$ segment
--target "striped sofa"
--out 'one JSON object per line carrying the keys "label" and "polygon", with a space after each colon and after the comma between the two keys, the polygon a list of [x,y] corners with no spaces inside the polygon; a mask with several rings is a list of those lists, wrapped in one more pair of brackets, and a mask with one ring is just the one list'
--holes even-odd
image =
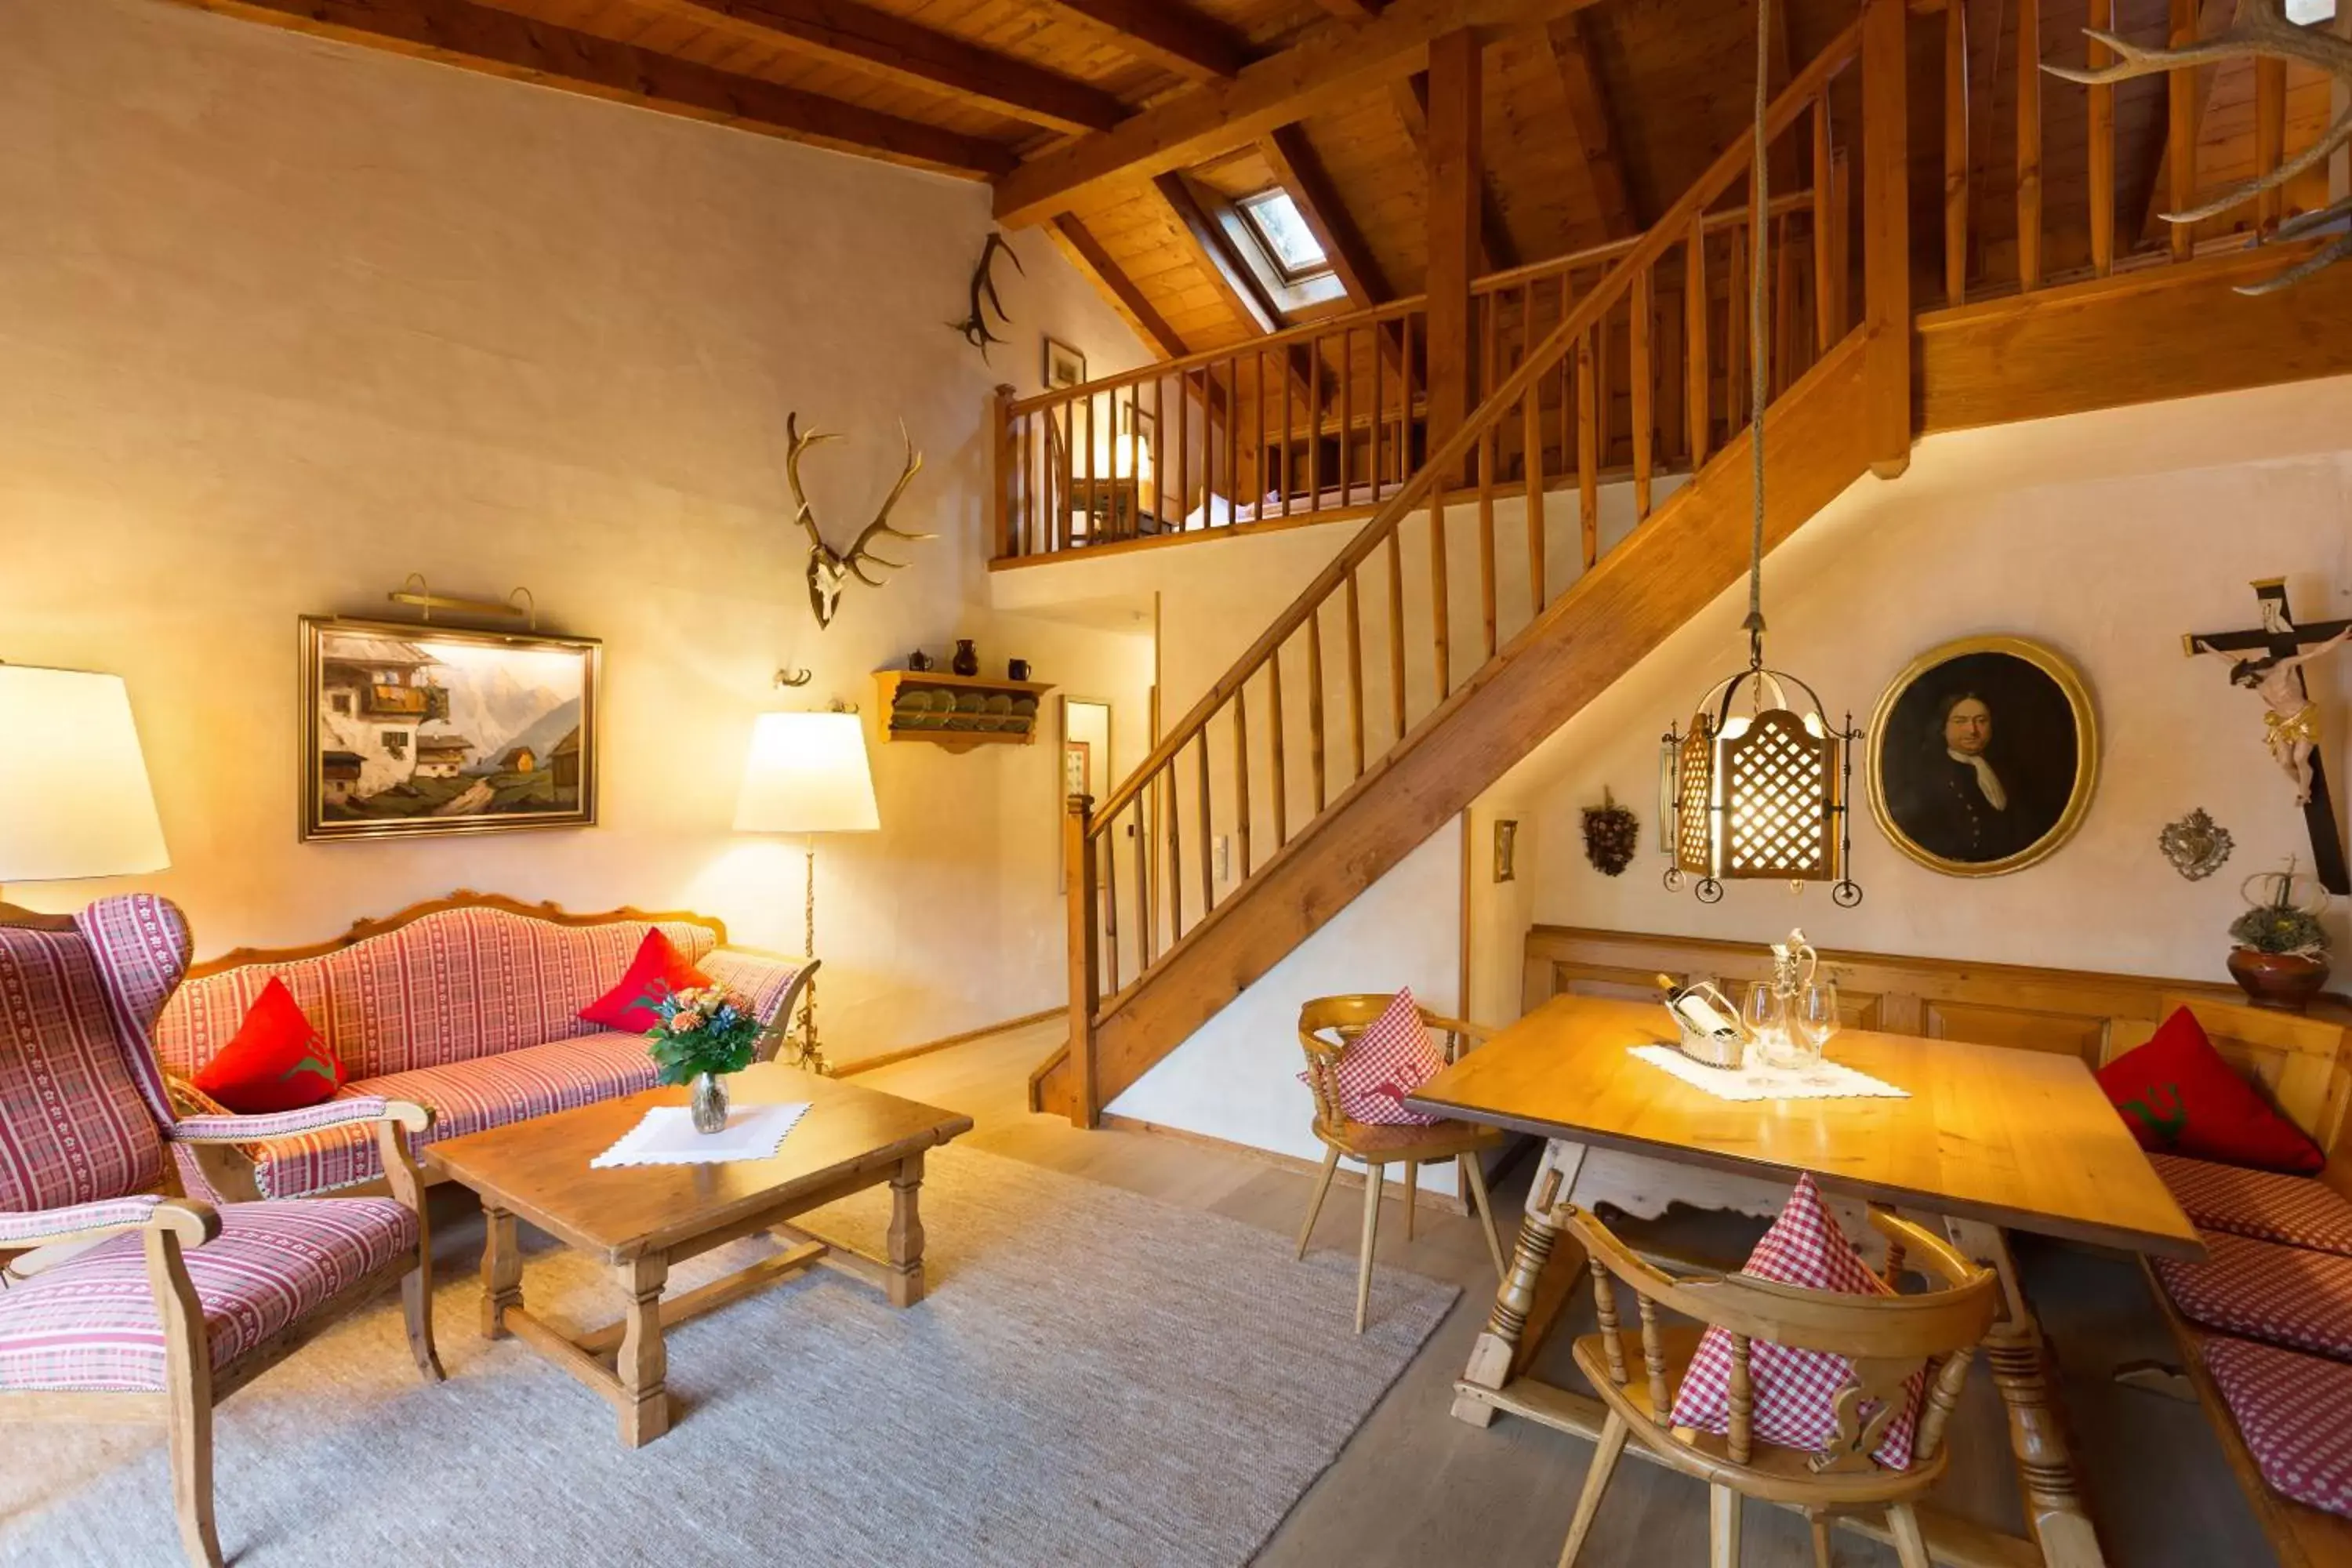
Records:
{"label": "striped sofa", "polygon": [[[279,978],[341,1060],[348,1080],[338,1098],[379,1098],[423,1104],[436,1112],[432,1128],[412,1139],[415,1146],[642,1090],[655,1082],[645,1039],[582,1021],[577,1014],[618,982],[648,931],[657,926],[703,973],[744,993],[771,1026],[781,1024],[817,963],[727,947],[721,922],[693,914],[570,916],[554,908],[462,892],[355,930],[324,947],[290,952],[242,952],[193,970],[164,1007],[152,1034],[173,1096],[184,1114],[224,1113],[189,1082],[231,1039],[268,981]],[[341,1126],[246,1150],[254,1197],[286,1198],[349,1188],[383,1175],[377,1145],[363,1129]],[[217,1188],[225,1176],[208,1164],[203,1177]]]}

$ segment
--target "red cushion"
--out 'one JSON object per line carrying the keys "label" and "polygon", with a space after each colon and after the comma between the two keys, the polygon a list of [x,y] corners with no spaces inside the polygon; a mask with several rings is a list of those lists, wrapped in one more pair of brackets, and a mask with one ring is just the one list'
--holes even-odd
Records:
{"label": "red cushion", "polygon": [[2182,1316],[2204,1327],[2316,1354],[2352,1359],[2352,1258],[2216,1232],[2199,1233],[2209,1255],[2203,1263],[2164,1258],[2155,1260],[2156,1273]]}
{"label": "red cushion", "polygon": [[273,977],[256,999],[234,1037],[194,1079],[195,1087],[225,1107],[238,1113],[257,1114],[306,1108],[330,1100],[345,1080],[342,1065],[281,981]]}
{"label": "red cushion", "polygon": [[1379,1016],[1344,1047],[1333,1073],[1341,1113],[1351,1121],[1378,1125],[1431,1125],[1437,1120],[1408,1110],[1400,1101],[1444,1067],[1443,1058],[1422,1021],[1417,1005],[1409,988],[1401,990]]}
{"label": "red cushion", "polygon": [[660,1020],[655,1005],[668,994],[710,984],[710,980],[679,952],[661,930],[649,929],[623,978],[603,996],[577,1015],[580,1018],[614,1031],[643,1035],[656,1026]]}
{"label": "red cushion", "polygon": [[2319,1179],[2251,1170],[2214,1162],[2156,1153],[2148,1161],[2198,1228],[2352,1257],[2352,1203]]}
{"label": "red cushion", "polygon": [[2144,1149],[2266,1170],[2309,1175],[2324,1168],[2326,1157],[2310,1138],[2277,1113],[2221,1058],[2194,1016],[2182,1007],[2175,1010],[2149,1040],[2098,1070],[2098,1081]]}
{"label": "red cushion", "polygon": [[[1837,1435],[1836,1399],[1854,1373],[1852,1360],[1831,1352],[1797,1349],[1756,1340],[1750,1345],[1753,1436],[1761,1441],[1816,1454]],[[1765,1280],[1852,1295],[1891,1295],[1893,1291],[1867,1268],[1824,1207],[1810,1174],[1801,1176],[1780,1215],[1744,1264],[1742,1273]],[[1706,1331],[1678,1390],[1671,1418],[1675,1425],[1721,1434],[1728,1431],[1728,1391],[1732,1360],[1731,1336],[1719,1327]],[[1906,1384],[1903,1408],[1889,1423],[1873,1457],[1888,1469],[1906,1469],[1911,1460],[1922,1375],[1916,1374]]]}
{"label": "red cushion", "polygon": [[2204,1360],[2266,1483],[2287,1498],[2340,1515],[2352,1515],[2352,1366],[2236,1339],[2215,1337],[2200,1342]]}

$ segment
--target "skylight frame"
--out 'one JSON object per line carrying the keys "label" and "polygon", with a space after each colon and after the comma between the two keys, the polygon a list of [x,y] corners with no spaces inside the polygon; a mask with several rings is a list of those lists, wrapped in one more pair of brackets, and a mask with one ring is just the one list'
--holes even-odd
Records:
{"label": "skylight frame", "polygon": [[[1281,282],[1293,287],[1331,275],[1335,268],[1295,200],[1283,186],[1276,185],[1234,199],[1232,204]],[[1311,258],[1293,254],[1301,246],[1311,251]],[[1284,216],[1269,219],[1269,210]]]}

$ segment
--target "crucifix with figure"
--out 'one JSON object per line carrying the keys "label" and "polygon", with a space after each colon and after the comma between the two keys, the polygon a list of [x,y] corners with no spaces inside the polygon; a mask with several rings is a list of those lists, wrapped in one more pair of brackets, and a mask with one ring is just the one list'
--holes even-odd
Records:
{"label": "crucifix with figure", "polygon": [[2186,654],[2216,656],[2230,661],[2231,683],[2254,691],[2264,701],[2265,739],[2275,760],[2289,777],[2307,820],[2316,876],[2327,890],[2339,896],[2352,891],[2320,746],[2317,708],[2308,692],[2304,666],[2352,640],[2352,619],[2296,626],[2290,617],[2284,579],[2254,582],[2263,626],[2250,631],[2189,635],[2183,638]]}

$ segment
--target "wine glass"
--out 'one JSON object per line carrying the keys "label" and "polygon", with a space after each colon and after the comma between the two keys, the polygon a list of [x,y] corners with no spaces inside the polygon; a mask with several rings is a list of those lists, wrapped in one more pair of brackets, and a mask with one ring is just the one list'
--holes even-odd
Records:
{"label": "wine glass", "polygon": [[1755,981],[1748,988],[1743,1016],[1752,1045],[1748,1062],[1748,1066],[1776,1065],[1787,1053],[1789,1039],[1788,1000],[1770,981]]}
{"label": "wine glass", "polygon": [[1809,983],[1802,987],[1796,999],[1796,1029],[1806,1044],[1808,1056],[1816,1061],[1821,1058],[1827,1041],[1843,1026],[1835,984],[1825,981]]}

